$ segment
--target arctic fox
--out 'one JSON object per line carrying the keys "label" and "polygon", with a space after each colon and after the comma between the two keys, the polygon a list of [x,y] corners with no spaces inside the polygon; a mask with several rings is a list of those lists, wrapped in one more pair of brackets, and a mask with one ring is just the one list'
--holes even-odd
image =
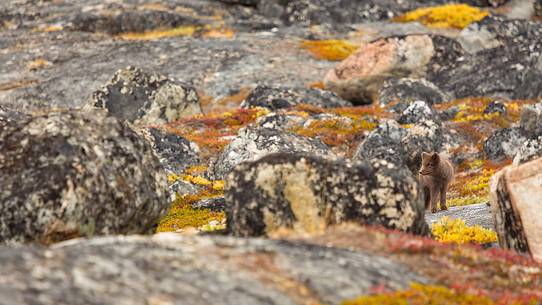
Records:
{"label": "arctic fox", "polygon": [[425,209],[431,208],[431,212],[434,213],[437,211],[437,203],[440,195],[440,204],[442,210],[447,210],[446,203],[446,194],[449,184],[452,180],[454,175],[454,170],[450,162],[444,157],[435,152],[431,154],[423,152],[422,157],[421,167],[419,171],[419,179],[422,185],[425,201]]}

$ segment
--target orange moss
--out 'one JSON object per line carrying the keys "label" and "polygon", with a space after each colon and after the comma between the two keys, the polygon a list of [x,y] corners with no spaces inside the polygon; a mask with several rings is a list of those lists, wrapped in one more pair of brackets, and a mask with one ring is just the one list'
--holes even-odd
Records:
{"label": "orange moss", "polygon": [[323,60],[336,61],[340,61],[345,59],[357,50],[358,46],[346,41],[342,40],[321,40],[317,41],[306,41],[302,42],[301,47],[311,52],[315,58]]}
{"label": "orange moss", "polygon": [[420,8],[393,19],[394,21],[401,22],[408,22],[417,21],[429,27],[438,28],[451,28],[462,29],[474,22],[480,21],[490,14],[489,13],[478,8],[463,4],[449,4],[445,5],[433,7]]}

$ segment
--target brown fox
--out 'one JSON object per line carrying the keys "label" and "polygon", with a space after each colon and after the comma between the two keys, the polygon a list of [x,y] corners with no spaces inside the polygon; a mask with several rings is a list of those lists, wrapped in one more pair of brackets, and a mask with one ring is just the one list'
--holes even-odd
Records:
{"label": "brown fox", "polygon": [[454,169],[450,162],[444,157],[435,152],[431,154],[430,153],[422,152],[422,158],[421,167],[419,171],[419,179],[422,185],[425,201],[425,209],[431,208],[431,212],[434,213],[437,211],[437,201],[440,199],[441,210],[447,210],[446,203],[446,194],[449,184],[452,180],[454,175]]}

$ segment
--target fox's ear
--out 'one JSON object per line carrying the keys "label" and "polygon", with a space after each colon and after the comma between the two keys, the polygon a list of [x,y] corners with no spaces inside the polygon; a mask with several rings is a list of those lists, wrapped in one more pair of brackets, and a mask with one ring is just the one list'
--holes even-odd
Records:
{"label": "fox's ear", "polygon": [[430,154],[425,152],[424,153],[423,151],[421,156],[423,160],[424,158],[424,160],[430,157]]}
{"label": "fox's ear", "polygon": [[434,152],[431,157],[432,160],[434,161],[438,161],[439,159],[439,154],[435,152]]}

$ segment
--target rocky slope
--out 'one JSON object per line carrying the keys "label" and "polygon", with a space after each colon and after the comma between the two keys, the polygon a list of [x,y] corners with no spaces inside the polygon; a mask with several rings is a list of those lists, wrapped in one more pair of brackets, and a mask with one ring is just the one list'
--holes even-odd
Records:
{"label": "rocky slope", "polygon": [[[23,0],[0,2],[0,158],[0,257],[0,304],[241,304],[385,304],[390,300],[415,302],[431,296],[440,304],[529,304],[542,300],[542,266],[530,258],[497,248],[489,200],[489,179],[508,163],[521,164],[541,157],[542,33],[540,1],[466,0],[453,4],[445,0],[332,0],[170,0],[155,2],[144,0],[101,1]],[[450,210],[426,215],[417,178],[421,152],[438,151],[448,156],[457,171],[446,198]],[[175,232],[151,236],[97,236]]]}

